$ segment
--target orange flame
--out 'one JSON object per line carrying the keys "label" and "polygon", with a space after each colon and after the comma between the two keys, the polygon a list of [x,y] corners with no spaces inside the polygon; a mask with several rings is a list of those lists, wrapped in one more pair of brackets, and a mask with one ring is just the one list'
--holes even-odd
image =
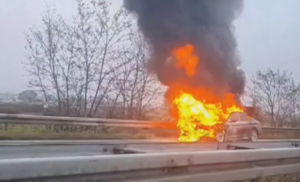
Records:
{"label": "orange flame", "polygon": [[174,50],[173,52],[173,56],[176,58],[177,62],[176,68],[184,68],[188,76],[192,76],[195,75],[195,69],[198,64],[199,61],[197,56],[195,55],[194,54],[194,47],[191,45],[189,44],[184,47],[179,48]]}
{"label": "orange flame", "polygon": [[[171,99],[177,110],[176,115],[178,121],[177,125],[179,128],[181,133],[179,139],[181,141],[186,141],[190,142],[205,139],[215,139],[218,132],[223,131],[224,122],[232,112],[241,112],[244,110],[237,106],[235,99],[233,94],[228,93],[224,94],[222,98],[216,96],[211,92],[207,89],[198,89],[187,88],[183,86],[174,86],[174,84],[170,90],[175,91],[170,95],[169,99]],[[194,76],[196,73],[196,67],[199,63],[199,59],[194,52],[194,47],[189,44],[184,47],[179,48],[174,50],[172,54],[176,59],[177,63],[176,68],[184,68],[188,76]],[[201,99],[196,99],[194,96]]]}
{"label": "orange flame", "polygon": [[224,109],[222,103],[213,104],[209,104],[204,101],[200,101],[195,99],[191,94],[183,93],[174,99],[174,103],[177,107],[178,111],[178,122],[177,126],[178,126],[181,132],[180,141],[197,141],[203,138],[212,138],[212,139],[216,138],[217,133],[223,130],[223,125],[225,121],[228,117],[231,112],[242,112],[243,110],[236,105]]}

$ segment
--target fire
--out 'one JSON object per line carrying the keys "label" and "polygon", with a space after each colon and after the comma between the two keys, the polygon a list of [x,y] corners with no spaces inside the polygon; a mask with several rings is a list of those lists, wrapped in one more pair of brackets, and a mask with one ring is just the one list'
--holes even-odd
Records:
{"label": "fire", "polygon": [[179,48],[174,50],[172,54],[176,58],[177,62],[176,68],[184,68],[188,76],[193,76],[195,73],[195,69],[198,64],[199,61],[197,56],[195,55],[194,54],[194,47],[191,45],[189,44],[184,47]]}
{"label": "fire", "polygon": [[231,112],[235,112],[237,111],[242,112],[242,109],[236,105],[226,108],[225,109],[221,103],[211,104],[204,101],[200,101],[196,99],[190,94],[186,93],[183,93],[174,99],[174,103],[177,107],[178,111],[178,122],[177,126],[180,128],[181,135],[179,139],[181,141],[197,141],[204,138],[208,138],[215,139],[218,132],[222,132],[224,122],[228,117]]}
{"label": "fire", "polygon": [[[225,121],[232,112],[243,111],[236,103],[234,95],[229,93],[225,94],[221,97],[218,97],[211,92],[207,89],[203,88],[192,88],[185,86],[176,86],[172,85],[169,89],[172,93],[168,96],[176,107],[176,118],[179,120],[177,125],[180,130],[180,134],[179,141],[187,141],[191,142],[206,139],[215,139],[218,132],[222,132]],[[184,47],[178,48],[173,51],[172,54],[176,59],[177,63],[176,67],[185,69],[187,76],[191,77],[197,73],[195,68],[199,65],[199,60],[194,51],[194,47],[189,44]]]}

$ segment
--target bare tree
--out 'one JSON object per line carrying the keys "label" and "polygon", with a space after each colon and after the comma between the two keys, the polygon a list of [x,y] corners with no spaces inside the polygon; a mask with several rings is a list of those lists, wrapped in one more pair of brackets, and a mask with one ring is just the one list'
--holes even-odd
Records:
{"label": "bare tree", "polygon": [[61,16],[57,15],[56,12],[48,9],[42,19],[43,23],[42,26],[36,26],[32,28],[26,36],[27,40],[26,51],[27,56],[26,65],[31,75],[30,86],[43,93],[46,103],[50,95],[55,95],[55,99],[59,109],[59,113],[67,115],[73,114],[77,115],[92,116],[96,113],[104,97],[111,88],[114,73],[120,66],[117,60],[121,50],[121,46],[125,45],[129,34],[131,25],[128,14],[123,8],[117,11],[111,10],[111,2],[104,0],[90,0],[89,2],[82,0],[77,0],[77,15],[73,17],[73,23],[66,23]]}
{"label": "bare tree", "polygon": [[60,17],[56,14],[55,10],[47,9],[46,13],[42,18],[43,23],[41,27],[36,27],[31,28],[29,34],[27,34],[27,43],[26,47],[27,60],[26,65],[29,66],[28,69],[31,74],[29,86],[37,88],[43,92],[46,103],[47,101],[48,95],[55,93],[58,105],[59,111],[60,114],[62,109],[61,104],[61,94],[59,90],[60,86],[59,79],[60,75],[58,70],[57,57],[59,50],[58,46],[60,41],[60,37],[57,31],[59,27]]}
{"label": "bare tree", "polygon": [[[117,62],[119,56],[124,52],[122,49],[123,45],[128,42],[131,25],[128,12],[121,8],[114,13],[109,13],[108,8],[111,4],[103,0],[98,2],[95,6],[97,19],[96,20],[98,26],[102,28],[101,35],[100,33],[102,45],[101,43],[100,54],[101,56],[98,64],[100,68],[98,72],[97,78],[96,91],[91,104],[90,116],[93,110],[94,115],[109,89],[113,80],[112,73],[117,71],[122,64],[126,64],[127,63]],[[107,87],[103,89],[103,85],[106,80]],[[99,94],[100,91],[103,94]],[[97,101],[96,98],[100,98]]]}
{"label": "bare tree", "polygon": [[[122,8],[116,11],[111,10],[111,2],[104,0],[77,0],[77,14],[73,18],[73,22],[68,23],[60,16],[48,9],[43,19],[43,26],[32,28],[27,36],[27,50],[28,59],[26,63],[31,74],[31,80],[30,85],[43,93],[46,102],[55,95],[54,99],[58,107],[59,114],[83,116],[87,117],[98,116],[102,117],[106,115],[110,117],[117,115],[122,118],[135,119],[146,119],[148,113],[153,111],[159,103],[156,102],[158,97],[162,96],[162,87],[157,81],[154,75],[149,75],[145,67],[145,64],[148,58],[148,45],[143,41],[142,37],[131,29],[131,22],[128,13]],[[109,106],[108,113],[102,112],[105,106]]]}
{"label": "bare tree", "polygon": [[57,56],[57,62],[61,77],[60,94],[61,92],[61,100],[64,110],[64,115],[71,115],[78,114],[76,110],[79,98],[81,100],[82,86],[79,84],[83,81],[80,73],[78,74],[77,60],[75,54],[76,50],[75,49],[75,45],[77,41],[76,37],[76,33],[74,25],[69,25],[62,20],[61,21],[60,27],[57,31],[61,38],[59,43],[59,47],[60,51]]}
{"label": "bare tree", "polygon": [[[130,37],[131,45],[126,48],[126,52],[121,58],[122,65],[115,76],[116,79],[113,81],[114,91],[110,96],[112,104],[110,106],[110,116],[115,110],[120,112],[116,115],[121,115],[121,117],[129,119],[146,119],[146,115],[154,109],[159,103],[157,103],[157,98],[162,95],[162,88],[154,76],[149,74],[146,69],[145,65],[148,58],[148,49],[147,45],[140,36],[136,36],[136,34]],[[163,100],[161,97],[159,100]]]}
{"label": "bare tree", "polygon": [[[111,80],[109,76],[115,69],[116,64],[113,64],[116,52],[120,51],[119,46],[127,40],[127,35],[130,29],[130,21],[127,12],[122,8],[113,13],[111,10],[111,4],[109,1],[101,0],[92,0],[87,4],[82,0],[78,0],[78,14],[76,18],[77,28],[77,34],[78,41],[76,45],[76,55],[79,62],[78,66],[83,74],[84,80],[84,116],[93,116],[96,112],[110,86]],[[90,100],[90,104],[88,104]]]}
{"label": "bare tree", "polygon": [[265,71],[259,71],[252,77],[251,95],[257,106],[261,108],[268,119],[271,126],[276,126],[280,127],[290,120],[290,116],[299,112],[299,100],[300,88],[299,84],[295,83],[291,72],[286,71],[274,70],[269,69]]}

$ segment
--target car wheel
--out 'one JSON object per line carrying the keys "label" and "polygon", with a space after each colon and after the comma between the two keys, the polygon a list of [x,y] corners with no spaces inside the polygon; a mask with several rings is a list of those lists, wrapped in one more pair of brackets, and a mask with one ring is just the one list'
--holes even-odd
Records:
{"label": "car wheel", "polygon": [[218,142],[223,143],[221,142],[225,142],[225,133],[223,132],[219,133],[218,133],[216,137],[217,141]]}
{"label": "car wheel", "polygon": [[258,135],[257,131],[253,129],[250,134],[250,139],[252,142],[256,142],[258,139]]}

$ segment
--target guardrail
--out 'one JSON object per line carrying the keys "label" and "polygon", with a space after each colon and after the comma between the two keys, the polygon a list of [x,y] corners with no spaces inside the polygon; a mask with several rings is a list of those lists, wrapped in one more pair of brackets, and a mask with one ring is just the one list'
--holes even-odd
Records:
{"label": "guardrail", "polygon": [[300,149],[288,148],[290,149],[269,149],[251,150],[229,151],[219,151],[166,153],[110,155],[94,156],[68,157],[36,158],[16,159],[4,159],[0,160],[0,181],[70,181],[74,182],[85,181],[122,181],[159,182],[179,182],[186,181],[190,182],[209,181],[217,182],[234,181],[250,179],[257,179],[268,176],[287,174],[291,174],[300,172]]}
{"label": "guardrail", "polygon": [[272,132],[281,131],[293,131],[300,132],[300,128],[294,128],[280,127],[262,127],[263,130],[274,131]]}
{"label": "guardrail", "polygon": [[[0,123],[13,124],[32,124],[39,125],[37,124],[50,125],[56,124],[69,125],[73,125],[96,126],[106,126],[123,127],[127,127],[131,128],[135,127],[140,128],[158,128],[177,129],[176,124],[169,122],[144,121],[136,120],[128,120],[114,119],[94,118],[72,117],[68,117],[46,116],[34,115],[12,114],[8,114],[0,113]],[[272,132],[281,131],[289,131],[300,132],[300,128],[284,128],[266,127],[262,127],[263,130]]]}
{"label": "guardrail", "polygon": [[73,125],[96,126],[104,126],[127,127],[131,127],[129,128],[136,127],[155,128],[159,127],[164,128],[174,128],[175,130],[176,126],[173,124],[175,123],[161,122],[146,121],[132,120],[110,119],[98,118],[94,118],[72,117],[68,117],[46,116],[34,115],[12,114],[6,114],[0,113],[0,123],[11,124],[32,124],[37,125],[41,124],[46,125],[58,124],[69,125]]}

